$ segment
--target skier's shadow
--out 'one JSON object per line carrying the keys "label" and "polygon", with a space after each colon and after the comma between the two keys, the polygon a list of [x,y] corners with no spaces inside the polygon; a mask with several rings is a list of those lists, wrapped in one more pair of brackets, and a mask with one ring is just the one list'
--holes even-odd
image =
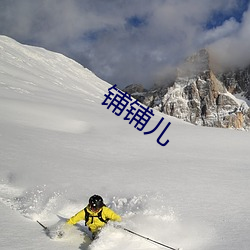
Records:
{"label": "skier's shadow", "polygon": [[89,232],[88,228],[78,224],[74,225],[76,226],[77,230],[81,231],[83,234],[83,242],[80,244],[79,249],[84,250],[88,250],[90,245],[92,242],[92,235],[90,231]]}
{"label": "skier's shadow", "polygon": [[[79,249],[82,250],[88,250],[91,243],[91,242],[88,243],[84,241],[85,242],[83,242],[79,245]],[[87,237],[86,235],[85,237]]]}

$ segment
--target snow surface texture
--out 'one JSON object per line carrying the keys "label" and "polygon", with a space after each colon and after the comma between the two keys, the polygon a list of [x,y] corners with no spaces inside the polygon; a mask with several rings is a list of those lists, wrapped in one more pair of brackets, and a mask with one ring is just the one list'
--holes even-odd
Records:
{"label": "snow surface texture", "polygon": [[[110,85],[100,79],[77,63],[61,55],[39,48],[22,45],[2,35],[0,41],[0,197],[1,224],[0,249],[73,249],[108,250],[164,249],[162,247],[110,225],[103,229],[98,239],[92,243],[86,235],[83,222],[66,230],[64,237],[60,239],[47,237],[36,221],[40,221],[53,230],[65,222],[57,216],[68,218],[83,208],[87,204],[89,196],[96,193],[102,195],[107,205],[123,217],[122,226],[152,239],[173,247],[180,247],[186,250],[225,250],[250,250],[250,205],[249,132],[200,127],[194,126],[154,111],[155,115],[147,126],[148,130],[153,129],[162,116],[166,119],[154,134],[145,135],[101,104]],[[155,141],[168,121],[171,125],[163,137],[171,141],[164,148]]]}

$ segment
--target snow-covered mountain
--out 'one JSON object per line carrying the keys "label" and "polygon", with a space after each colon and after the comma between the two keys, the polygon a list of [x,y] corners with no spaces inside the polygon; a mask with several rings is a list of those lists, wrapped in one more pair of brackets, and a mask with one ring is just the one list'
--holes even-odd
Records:
{"label": "snow-covered mountain", "polygon": [[154,88],[149,91],[141,90],[132,85],[124,89],[146,105],[154,108],[166,114],[176,117],[194,124],[212,127],[246,129],[250,129],[250,109],[247,103],[250,103],[248,99],[250,87],[249,68],[241,70],[229,71],[222,73],[216,71],[213,67],[208,50],[204,49],[188,58],[177,70],[177,76],[173,84],[169,88],[169,85]]}
{"label": "snow-covered mountain", "polygon": [[[237,249],[248,250],[250,245],[249,234],[250,203],[249,198],[250,192],[249,149],[250,133],[241,131],[217,129],[194,126],[175,118],[156,111],[144,131],[140,131],[121,116],[118,116],[102,104],[111,85],[101,80],[88,70],[65,56],[39,48],[22,45],[8,37],[0,36],[0,203],[1,221],[0,248],[5,250],[22,249],[45,249],[134,250],[138,249],[151,250],[164,248],[146,240],[109,225],[102,231],[99,238],[92,244],[84,234],[84,222],[68,230],[62,239],[49,239],[35,220],[41,221],[52,229],[59,220],[58,215],[67,218],[79,211],[87,204],[89,196],[96,193],[102,195],[106,204],[122,216],[123,226],[145,236],[175,248],[180,247],[186,250],[233,250]],[[172,122],[162,139],[169,139],[169,143],[164,147],[157,144],[157,138],[168,122]],[[162,116],[165,120],[154,133],[146,135],[142,132],[155,128]]]}
{"label": "snow-covered mountain", "polygon": [[240,98],[245,98],[249,105],[250,101],[250,66],[248,66],[244,68],[233,69],[229,70],[225,70],[223,73],[219,72],[216,74],[219,80],[224,83],[228,91],[233,94],[235,95],[239,94]]}

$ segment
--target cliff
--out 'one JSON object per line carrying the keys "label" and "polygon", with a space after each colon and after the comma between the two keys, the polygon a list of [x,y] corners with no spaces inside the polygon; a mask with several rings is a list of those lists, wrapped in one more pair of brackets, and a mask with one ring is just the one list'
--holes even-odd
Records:
{"label": "cliff", "polygon": [[248,129],[250,126],[250,110],[246,99],[250,97],[249,85],[250,67],[243,69],[219,73],[215,73],[211,64],[210,56],[208,51],[204,49],[189,57],[177,70],[177,75],[175,81],[169,86],[155,87],[148,91],[144,90],[142,86],[138,85],[135,92],[132,85],[125,89],[125,91],[130,90],[130,94],[146,105],[154,108],[164,113],[184,120],[191,123],[204,126],[243,129]]}

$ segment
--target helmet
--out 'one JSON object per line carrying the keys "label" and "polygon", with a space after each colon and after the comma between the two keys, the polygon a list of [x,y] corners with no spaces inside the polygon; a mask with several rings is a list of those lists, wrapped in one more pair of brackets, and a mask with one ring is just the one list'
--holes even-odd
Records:
{"label": "helmet", "polygon": [[89,206],[91,209],[92,210],[98,210],[104,206],[103,200],[101,196],[98,195],[94,195],[90,197],[89,202]]}

